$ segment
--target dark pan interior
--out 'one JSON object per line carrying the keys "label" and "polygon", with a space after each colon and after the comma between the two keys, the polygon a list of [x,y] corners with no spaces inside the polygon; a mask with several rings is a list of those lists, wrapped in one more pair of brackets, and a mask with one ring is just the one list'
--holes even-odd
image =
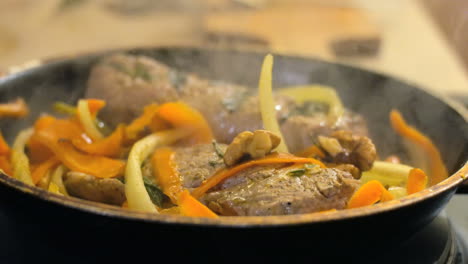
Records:
{"label": "dark pan interior", "polygon": [[[274,75],[273,84],[275,88],[293,85],[316,83],[334,86],[347,107],[364,115],[368,121],[372,137],[376,144],[381,157],[396,153],[401,155],[403,149],[398,136],[393,131],[389,125],[388,114],[393,107],[399,109],[410,123],[430,136],[442,152],[443,158],[450,172],[453,173],[465,163],[468,157],[468,117],[463,116],[451,107],[443,100],[413,86],[390,77],[347,66],[330,63],[318,60],[284,56],[275,56]],[[5,101],[21,96],[26,100],[31,108],[31,114],[24,120],[0,120],[0,127],[7,139],[11,142],[19,129],[29,126],[42,112],[51,112],[51,104],[58,100],[73,103],[83,95],[90,68],[100,57],[106,54],[102,54],[88,56],[52,63],[18,74],[0,80],[0,101]],[[176,48],[160,48],[156,49],[126,51],[133,54],[144,54],[155,58],[171,66],[184,71],[195,72],[204,77],[247,85],[253,88],[257,86],[261,63],[264,54],[230,51]]]}

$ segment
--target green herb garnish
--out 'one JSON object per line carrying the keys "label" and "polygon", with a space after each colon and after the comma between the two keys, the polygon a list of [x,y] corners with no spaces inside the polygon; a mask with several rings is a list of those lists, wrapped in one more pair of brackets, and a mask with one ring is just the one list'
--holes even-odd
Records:
{"label": "green herb garnish", "polygon": [[163,203],[163,201],[167,198],[165,194],[161,191],[157,185],[155,184],[149,179],[147,177],[143,177],[144,185],[153,203],[159,207],[162,207]]}
{"label": "green herb garnish", "polygon": [[306,171],[306,169],[294,169],[296,170],[292,170],[287,173],[290,176],[295,177],[299,177],[305,175]]}
{"label": "green herb garnish", "polygon": [[235,94],[222,100],[222,103],[225,108],[230,112],[232,113],[236,111],[244,101],[244,99],[246,95],[246,91],[242,91],[240,92]]}
{"label": "green herb garnish", "polygon": [[212,140],[212,144],[216,153],[217,154],[219,158],[223,159],[224,158],[224,154],[216,140]]}
{"label": "green herb garnish", "polygon": [[150,82],[152,78],[147,69],[144,65],[138,62],[137,62],[135,66],[135,71],[134,69],[133,76],[131,76],[135,79],[139,77],[144,80]]}

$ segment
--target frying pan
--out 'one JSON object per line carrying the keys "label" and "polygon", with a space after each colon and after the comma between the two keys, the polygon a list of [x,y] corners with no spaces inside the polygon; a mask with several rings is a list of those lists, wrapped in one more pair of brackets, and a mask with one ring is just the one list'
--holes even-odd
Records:
{"label": "frying pan", "polygon": [[[400,139],[389,126],[388,114],[392,108],[399,109],[410,123],[430,136],[441,151],[443,159],[451,175],[447,180],[420,192],[406,197],[398,201],[392,201],[369,207],[320,214],[266,217],[223,217],[219,219],[192,218],[177,216],[150,214],[125,210],[110,206],[57,195],[30,186],[4,175],[0,175],[0,209],[21,228],[16,231],[24,236],[41,237],[40,241],[26,251],[44,254],[40,249],[40,244],[61,249],[65,256],[74,256],[78,247],[88,257],[131,257],[133,253],[144,254],[155,251],[158,255],[167,254],[177,260],[186,259],[197,260],[216,259],[233,260],[237,259],[262,260],[293,260],[301,256],[331,259],[338,257],[355,258],[359,256],[369,258],[382,258],[396,244],[406,240],[430,222],[444,207],[468,174],[468,112],[449,101],[391,77],[348,66],[307,58],[276,55],[273,82],[275,87],[304,84],[319,83],[335,87],[347,107],[363,115],[367,120],[371,136],[381,157],[404,152]],[[0,120],[0,128],[10,143],[20,129],[30,126],[41,112],[49,111],[52,103],[59,100],[73,103],[83,96],[91,67],[101,58],[113,52],[107,52],[52,62],[11,76],[0,80],[0,100],[5,101],[21,96],[27,101],[32,113],[24,120]],[[223,80],[253,87],[257,85],[263,54],[245,52],[181,47],[128,50],[122,52],[150,56],[180,70],[196,73],[205,78]]]}

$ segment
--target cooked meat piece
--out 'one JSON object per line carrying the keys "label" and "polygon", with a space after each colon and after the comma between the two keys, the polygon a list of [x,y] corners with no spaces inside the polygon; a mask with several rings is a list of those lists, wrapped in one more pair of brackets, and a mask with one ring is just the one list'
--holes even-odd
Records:
{"label": "cooked meat piece", "polygon": [[340,144],[343,148],[343,152],[338,153],[332,157],[332,162],[340,164],[343,163],[347,163],[355,165],[359,170],[364,171],[369,170],[372,166],[377,157],[376,149],[374,144],[368,137],[356,135],[349,131],[340,130],[332,133],[330,137],[337,139]]}
{"label": "cooked meat piece", "polygon": [[[206,179],[213,175],[218,170],[225,167],[222,157],[217,153],[213,144],[201,144],[192,147],[178,148],[175,149],[175,154],[174,159],[176,162],[176,170],[181,177],[184,188],[193,188],[197,187]],[[218,148],[224,153],[227,146],[223,144],[218,144]]]}
{"label": "cooked meat piece", "polygon": [[[180,99],[194,108],[200,111],[212,128],[215,137],[219,142],[226,143],[230,143],[236,135],[244,131],[251,131],[258,130],[263,128],[258,99],[256,96],[249,95],[248,90],[246,87],[217,82],[207,87],[198,86],[199,91],[191,93],[196,95],[205,94],[204,96],[184,96]],[[294,101],[287,96],[275,95],[277,114],[278,118],[288,115],[289,111],[294,108]]]}
{"label": "cooked meat piece", "polygon": [[273,168],[264,166],[243,171],[237,175],[234,180],[239,184],[231,184],[220,190],[216,190],[206,194],[201,199],[209,208],[221,215],[262,216],[310,213],[324,210],[345,208],[347,202],[359,185],[359,181],[353,179],[349,173],[335,169],[319,169],[307,171],[302,175],[292,175],[291,171],[297,171],[297,168]]}
{"label": "cooked meat piece", "polygon": [[344,171],[348,172],[356,179],[360,179],[361,175],[361,172],[357,167],[352,164],[340,164],[328,163],[326,164],[328,168],[335,168]]}
{"label": "cooked meat piece", "polygon": [[100,114],[103,119],[111,125],[116,125],[122,122],[129,122],[139,114],[144,106],[154,102],[159,103],[177,100],[178,96],[170,77],[172,71],[168,67],[150,58],[143,56],[133,56],[118,54],[106,58],[94,67],[91,72],[88,82],[88,88],[85,96],[89,98],[101,98],[106,100],[107,106],[102,110]]}
{"label": "cooked meat piece", "polygon": [[123,183],[117,179],[111,178],[101,179],[94,176],[83,173],[71,171],[66,174],[64,178],[64,184],[69,194],[76,197],[92,201],[116,205],[122,205],[126,199],[124,187]]}
{"label": "cooked meat piece", "polygon": [[[101,114],[101,118],[112,126],[122,122],[128,122],[140,114],[144,106],[152,102],[161,103],[177,100],[183,101],[199,111],[206,119],[213,131],[215,138],[222,143],[230,143],[236,135],[243,131],[251,131],[263,129],[258,97],[253,95],[256,91],[247,87],[222,82],[205,80],[200,78],[193,74],[187,74],[171,69],[167,66],[149,57],[125,55],[120,54],[108,57],[94,67],[89,78],[86,97],[103,98],[107,103]],[[314,143],[317,135],[328,135],[337,130],[349,130],[358,135],[367,135],[367,127],[362,117],[347,111],[335,128],[327,124],[326,107],[318,103],[298,106],[291,97],[280,95],[275,95],[277,115],[288,146],[292,153],[300,151]]]}
{"label": "cooked meat piece", "polygon": [[355,135],[366,136],[368,134],[366,122],[360,115],[347,111],[341,119],[336,127],[330,127],[327,123],[327,117],[325,113],[317,113],[309,116],[303,115],[295,115],[288,118],[281,124],[281,130],[285,139],[290,152],[295,153],[301,151],[307,147],[315,144],[318,136],[321,135],[329,135],[336,130],[351,130]]}

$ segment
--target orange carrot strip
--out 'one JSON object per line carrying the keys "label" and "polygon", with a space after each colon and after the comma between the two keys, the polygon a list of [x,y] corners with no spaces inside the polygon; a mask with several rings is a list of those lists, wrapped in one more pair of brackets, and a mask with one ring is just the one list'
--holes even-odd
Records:
{"label": "orange carrot strip", "polygon": [[125,130],[125,126],[118,126],[112,134],[105,138],[98,140],[94,142],[90,143],[80,138],[72,139],[72,144],[78,149],[86,153],[96,155],[111,157],[118,157],[121,151],[124,138]]}
{"label": "orange carrot strip", "polygon": [[25,101],[21,98],[17,98],[16,100],[6,103],[0,104],[0,117],[9,117],[20,118],[26,116],[29,112],[28,106],[26,105]]}
{"label": "orange carrot strip", "polygon": [[123,208],[129,209],[128,208],[128,201],[126,201],[120,206]]}
{"label": "orange carrot strip", "polygon": [[142,131],[151,124],[153,118],[157,113],[158,105],[154,104],[150,104],[144,108],[143,113],[138,117],[131,122],[126,128],[125,134],[127,139],[132,140],[136,140],[139,136]]}
{"label": "orange carrot strip", "polygon": [[4,138],[2,133],[0,131],[0,155],[7,155],[9,154],[11,150],[9,146],[6,142]]}
{"label": "orange carrot strip", "polygon": [[389,191],[384,188],[382,192],[381,199],[380,197],[380,202],[384,202],[394,200],[394,198],[393,194],[389,192]]}
{"label": "orange carrot strip", "polygon": [[425,188],[427,184],[428,178],[425,173],[421,169],[415,168],[411,170],[410,171],[408,176],[407,185],[407,194],[409,195],[420,191],[424,189],[426,189]]}
{"label": "orange carrot strip", "polygon": [[210,189],[215,186],[221,182],[234,175],[241,171],[254,166],[261,165],[269,164],[288,163],[309,163],[316,164],[325,169],[325,165],[321,162],[315,159],[311,158],[307,158],[297,157],[289,154],[283,153],[275,153],[265,157],[265,158],[253,160],[243,163],[231,168],[226,169],[222,169],[213,176],[204,182],[191,193],[195,198],[199,198]]}
{"label": "orange carrot strip", "polygon": [[431,172],[431,177],[430,181],[431,185],[437,184],[442,181],[448,177],[448,173],[446,168],[441,158],[440,152],[430,139],[425,135],[413,127],[409,126],[403,118],[400,112],[396,110],[392,110],[390,114],[390,120],[393,127],[396,132],[401,136],[407,139],[421,147],[427,154],[430,160]]}
{"label": "orange carrot strip", "polygon": [[9,159],[7,156],[0,156],[0,169],[2,169],[7,175],[12,176],[13,174],[13,172],[10,160]]}
{"label": "orange carrot strip", "polygon": [[47,131],[43,130],[35,134],[38,141],[42,144],[50,149],[64,165],[72,170],[89,174],[101,178],[110,178],[122,174],[125,164],[123,161],[111,159],[106,157],[84,154],[76,150],[73,146],[70,141],[57,139],[56,135],[47,133]]}
{"label": "orange carrot strip", "polygon": [[96,116],[96,115],[106,104],[104,100],[96,99],[87,99],[88,105],[88,107],[92,116]]}
{"label": "orange carrot strip", "polygon": [[38,141],[37,136],[38,132],[43,131],[47,134],[54,137],[56,141],[62,139],[66,139],[70,140],[75,139],[80,139],[84,136],[84,131],[78,123],[72,120],[60,120],[50,116],[43,116],[37,120],[34,126],[35,132],[31,137],[28,143],[29,156],[32,163],[41,163],[47,160],[53,156],[52,152],[48,146],[43,144]]}
{"label": "orange carrot strip", "polygon": [[378,180],[373,180],[368,182],[363,185],[356,191],[348,202],[347,208],[356,208],[370,205],[374,204],[380,200],[385,189],[385,188]]}
{"label": "orange carrot strip", "polygon": [[196,199],[186,190],[184,190],[180,195],[178,202],[180,210],[180,213],[185,216],[198,217],[214,218],[218,218],[219,216],[217,215],[204,205]]}
{"label": "orange carrot strip", "polygon": [[60,164],[60,161],[55,157],[53,157],[38,165],[33,171],[31,176],[32,176],[33,183],[36,184],[47,174],[47,172]]}
{"label": "orange carrot strip", "polygon": [[192,108],[186,104],[182,102],[172,102],[170,103],[166,103],[160,106],[157,111],[159,117],[166,121],[176,128],[184,128],[193,131],[193,133],[190,138],[189,143],[193,144],[198,143],[210,143],[213,138],[213,134],[211,129],[207,122],[201,114],[196,110]]}
{"label": "orange carrot strip", "polygon": [[326,156],[324,152],[318,147],[315,145],[313,145],[309,147],[297,153],[296,152],[296,156],[303,157],[308,157],[315,156],[320,158],[324,158]]}
{"label": "orange carrot strip", "polygon": [[156,150],[153,155],[151,161],[153,165],[154,171],[155,176],[159,185],[164,193],[169,197],[174,204],[177,204],[179,195],[182,193],[183,189],[181,180],[175,168],[174,155],[174,151],[168,147],[164,147]]}

